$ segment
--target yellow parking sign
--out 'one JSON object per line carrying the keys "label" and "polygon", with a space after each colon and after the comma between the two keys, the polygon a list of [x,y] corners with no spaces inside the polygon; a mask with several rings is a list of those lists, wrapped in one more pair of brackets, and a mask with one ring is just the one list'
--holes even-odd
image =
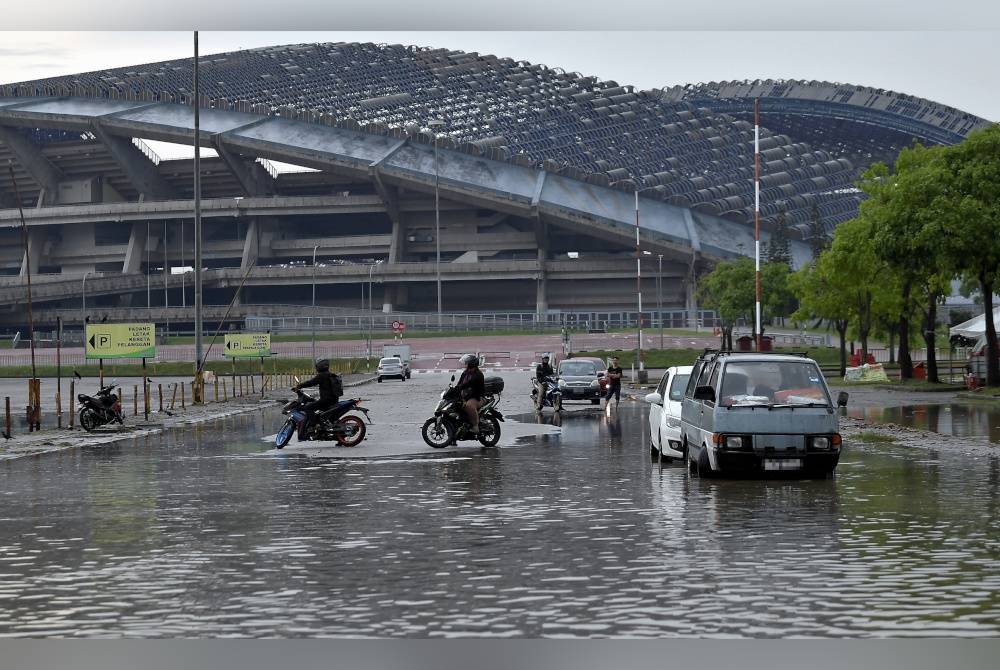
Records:
{"label": "yellow parking sign", "polygon": [[156,358],[155,338],[155,323],[130,323],[120,324],[102,323],[100,324],[87,324],[85,332],[85,358],[90,359],[139,358]]}
{"label": "yellow parking sign", "polygon": [[249,333],[241,333],[239,334],[225,334],[223,355],[231,358],[244,357],[268,357],[272,355],[271,348],[270,333],[259,334]]}

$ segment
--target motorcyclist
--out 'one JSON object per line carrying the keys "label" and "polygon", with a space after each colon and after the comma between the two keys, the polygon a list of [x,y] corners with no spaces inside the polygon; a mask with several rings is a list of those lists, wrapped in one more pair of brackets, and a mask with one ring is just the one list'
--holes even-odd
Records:
{"label": "motorcyclist", "polygon": [[466,368],[455,387],[463,401],[463,408],[471,427],[471,433],[478,434],[479,430],[479,416],[478,411],[485,393],[485,378],[479,367],[479,358],[474,354],[467,354],[461,357],[460,361]]}
{"label": "motorcyclist", "polygon": [[548,379],[556,374],[549,362],[551,357],[547,354],[543,354],[541,361],[536,367],[535,371],[539,394],[538,399],[539,407],[543,406],[548,388]]}
{"label": "motorcyclist", "polygon": [[317,375],[307,381],[301,382],[292,387],[293,391],[315,386],[319,388],[320,399],[303,404],[300,409],[306,415],[297,438],[302,442],[308,434],[309,425],[315,413],[332,407],[338,402],[342,388],[342,383],[339,376],[330,372],[329,359],[321,358],[315,361],[314,367]]}

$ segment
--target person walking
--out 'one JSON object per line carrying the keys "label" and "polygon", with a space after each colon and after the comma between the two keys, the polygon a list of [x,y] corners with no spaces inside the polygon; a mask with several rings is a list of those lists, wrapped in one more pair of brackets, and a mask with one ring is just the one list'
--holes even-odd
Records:
{"label": "person walking", "polygon": [[605,401],[609,404],[613,394],[617,405],[620,401],[621,381],[623,372],[619,362],[619,357],[614,356],[607,370],[607,377],[608,381]]}

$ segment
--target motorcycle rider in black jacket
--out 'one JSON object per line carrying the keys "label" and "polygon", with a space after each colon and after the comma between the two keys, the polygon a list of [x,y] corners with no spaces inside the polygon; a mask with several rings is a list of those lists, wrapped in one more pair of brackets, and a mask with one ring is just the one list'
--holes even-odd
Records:
{"label": "motorcycle rider in black jacket", "polygon": [[302,388],[318,386],[320,397],[316,400],[302,405],[301,409],[306,416],[299,433],[298,438],[301,442],[308,434],[308,428],[315,413],[327,409],[336,405],[340,397],[339,392],[342,392],[342,383],[338,375],[329,371],[329,359],[322,358],[315,361],[316,376],[306,381],[301,382],[292,387],[292,390],[297,391]]}
{"label": "motorcycle rider in black jacket", "polygon": [[556,374],[549,362],[550,358],[548,354],[542,355],[541,363],[536,366],[536,379],[538,383],[539,398],[541,403],[543,403],[547,392],[548,380]]}

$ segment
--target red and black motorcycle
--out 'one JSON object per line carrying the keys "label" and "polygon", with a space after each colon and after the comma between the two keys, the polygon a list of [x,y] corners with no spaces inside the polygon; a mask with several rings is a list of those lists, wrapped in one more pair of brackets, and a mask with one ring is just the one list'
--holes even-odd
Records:
{"label": "red and black motorcycle", "polygon": [[123,425],[123,419],[122,408],[119,396],[114,391],[117,382],[113,380],[108,385],[102,386],[95,395],[78,394],[77,398],[80,404],[78,411],[80,424],[83,429],[89,432],[100,426],[115,422]]}

